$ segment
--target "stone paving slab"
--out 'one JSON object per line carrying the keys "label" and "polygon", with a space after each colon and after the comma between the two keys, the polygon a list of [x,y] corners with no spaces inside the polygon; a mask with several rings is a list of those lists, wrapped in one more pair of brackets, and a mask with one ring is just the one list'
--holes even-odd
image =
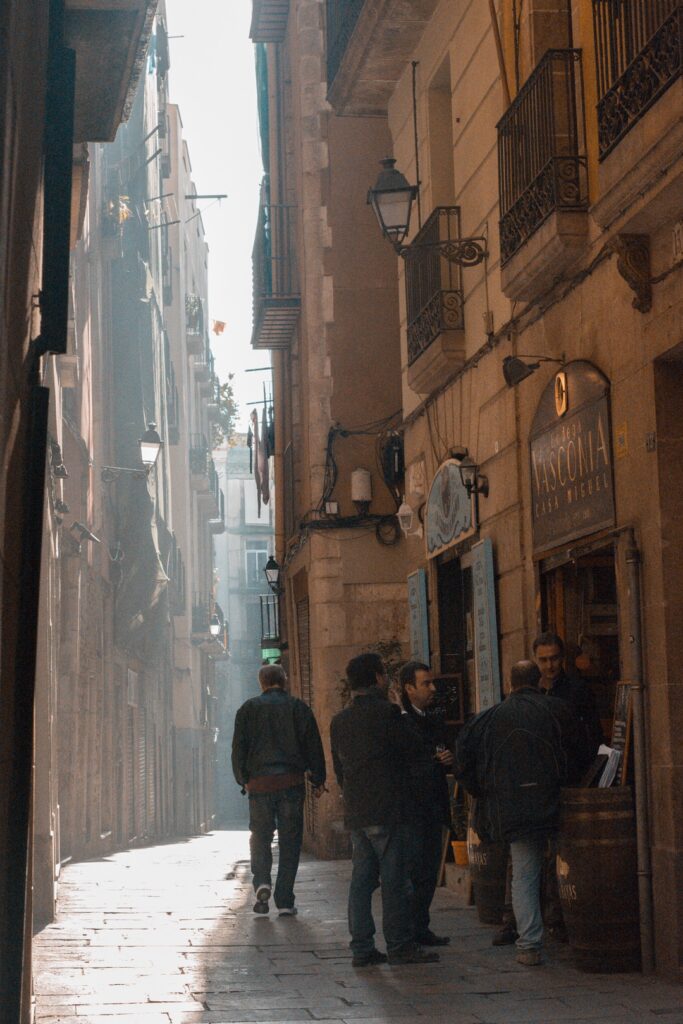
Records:
{"label": "stone paving slab", "polygon": [[297,918],[253,915],[246,833],[219,832],[180,843],[129,851],[100,860],[66,866],[60,881],[58,920],[36,936],[34,946],[35,1024],[346,1024],[527,1024],[683,1024],[683,991],[676,985],[635,975],[591,975],[574,970],[568,948],[550,943],[545,966],[529,969],[515,963],[513,947],[492,948],[492,929],[479,924],[474,908],[461,908],[446,889],[436,893],[433,928],[453,937],[438,964],[353,970],[345,918],[349,863],[303,860],[297,887]]}

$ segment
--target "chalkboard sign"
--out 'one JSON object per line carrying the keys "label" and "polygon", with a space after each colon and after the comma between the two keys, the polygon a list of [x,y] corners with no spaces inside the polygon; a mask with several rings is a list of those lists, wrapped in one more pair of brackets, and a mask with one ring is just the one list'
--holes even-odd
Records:
{"label": "chalkboard sign", "polygon": [[617,682],[616,688],[613,725],[611,739],[611,747],[622,752],[620,778],[621,785],[626,783],[631,741],[632,721],[632,695],[630,682]]}

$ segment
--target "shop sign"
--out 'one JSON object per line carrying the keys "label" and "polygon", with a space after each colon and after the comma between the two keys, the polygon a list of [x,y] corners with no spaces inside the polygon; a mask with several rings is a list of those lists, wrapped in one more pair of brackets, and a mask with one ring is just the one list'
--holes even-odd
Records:
{"label": "shop sign", "polygon": [[585,380],[573,380],[569,373],[567,410],[560,416],[554,411],[550,423],[546,422],[540,431],[534,431],[530,442],[533,546],[535,551],[548,549],[613,525],[615,517],[609,401],[605,385],[598,381],[598,397],[584,394],[588,398],[577,407],[572,401],[572,393],[580,395],[580,383],[586,393]]}
{"label": "shop sign", "polygon": [[454,544],[472,535],[477,527],[474,495],[468,496],[467,491],[462,482],[459,469],[459,463],[455,460],[448,460],[441,465],[432,482],[427,501],[425,520],[425,530],[427,557],[433,558]]}
{"label": "shop sign", "polygon": [[427,602],[426,573],[424,569],[419,569],[408,576],[408,595],[410,654],[411,659],[429,664],[429,636]]}
{"label": "shop sign", "polygon": [[476,711],[482,711],[499,702],[501,698],[501,692],[495,588],[492,542],[488,537],[472,546],[471,558],[474,618],[474,638],[476,673]]}

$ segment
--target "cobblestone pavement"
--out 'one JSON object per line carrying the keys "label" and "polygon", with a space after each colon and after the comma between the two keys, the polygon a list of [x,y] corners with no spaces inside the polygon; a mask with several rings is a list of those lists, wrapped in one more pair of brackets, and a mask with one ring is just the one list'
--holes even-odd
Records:
{"label": "cobblestone pavement", "polygon": [[564,947],[550,946],[546,965],[529,969],[516,964],[512,947],[492,948],[491,929],[478,923],[475,909],[459,909],[447,889],[438,892],[432,921],[437,932],[453,936],[439,964],[416,967],[382,967],[359,970],[351,967],[345,912],[349,862],[304,861],[297,886],[299,917],[255,917],[247,863],[247,833],[218,832],[188,841],[132,851],[68,867],[61,874],[59,919],[35,938],[35,1007],[37,1024],[222,1024],[317,1021],[337,1024],[406,1024],[415,1018],[439,1024],[683,1024],[683,992],[677,986],[632,975],[602,976],[581,974],[571,967]]}

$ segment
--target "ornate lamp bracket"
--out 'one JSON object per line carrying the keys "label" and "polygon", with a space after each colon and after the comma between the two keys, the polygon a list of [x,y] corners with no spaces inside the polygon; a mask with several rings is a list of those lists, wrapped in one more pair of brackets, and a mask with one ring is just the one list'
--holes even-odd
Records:
{"label": "ornate lamp bracket", "polygon": [[399,255],[407,261],[421,258],[427,253],[432,252],[461,267],[473,267],[479,265],[487,258],[486,241],[485,237],[474,237],[441,241],[429,243],[415,243],[397,248]]}
{"label": "ornate lamp bracket", "polygon": [[632,303],[633,308],[643,313],[650,312],[652,305],[652,291],[650,257],[650,241],[648,235],[640,234],[619,234],[611,241],[611,249],[617,256],[617,270],[636,295]]}

